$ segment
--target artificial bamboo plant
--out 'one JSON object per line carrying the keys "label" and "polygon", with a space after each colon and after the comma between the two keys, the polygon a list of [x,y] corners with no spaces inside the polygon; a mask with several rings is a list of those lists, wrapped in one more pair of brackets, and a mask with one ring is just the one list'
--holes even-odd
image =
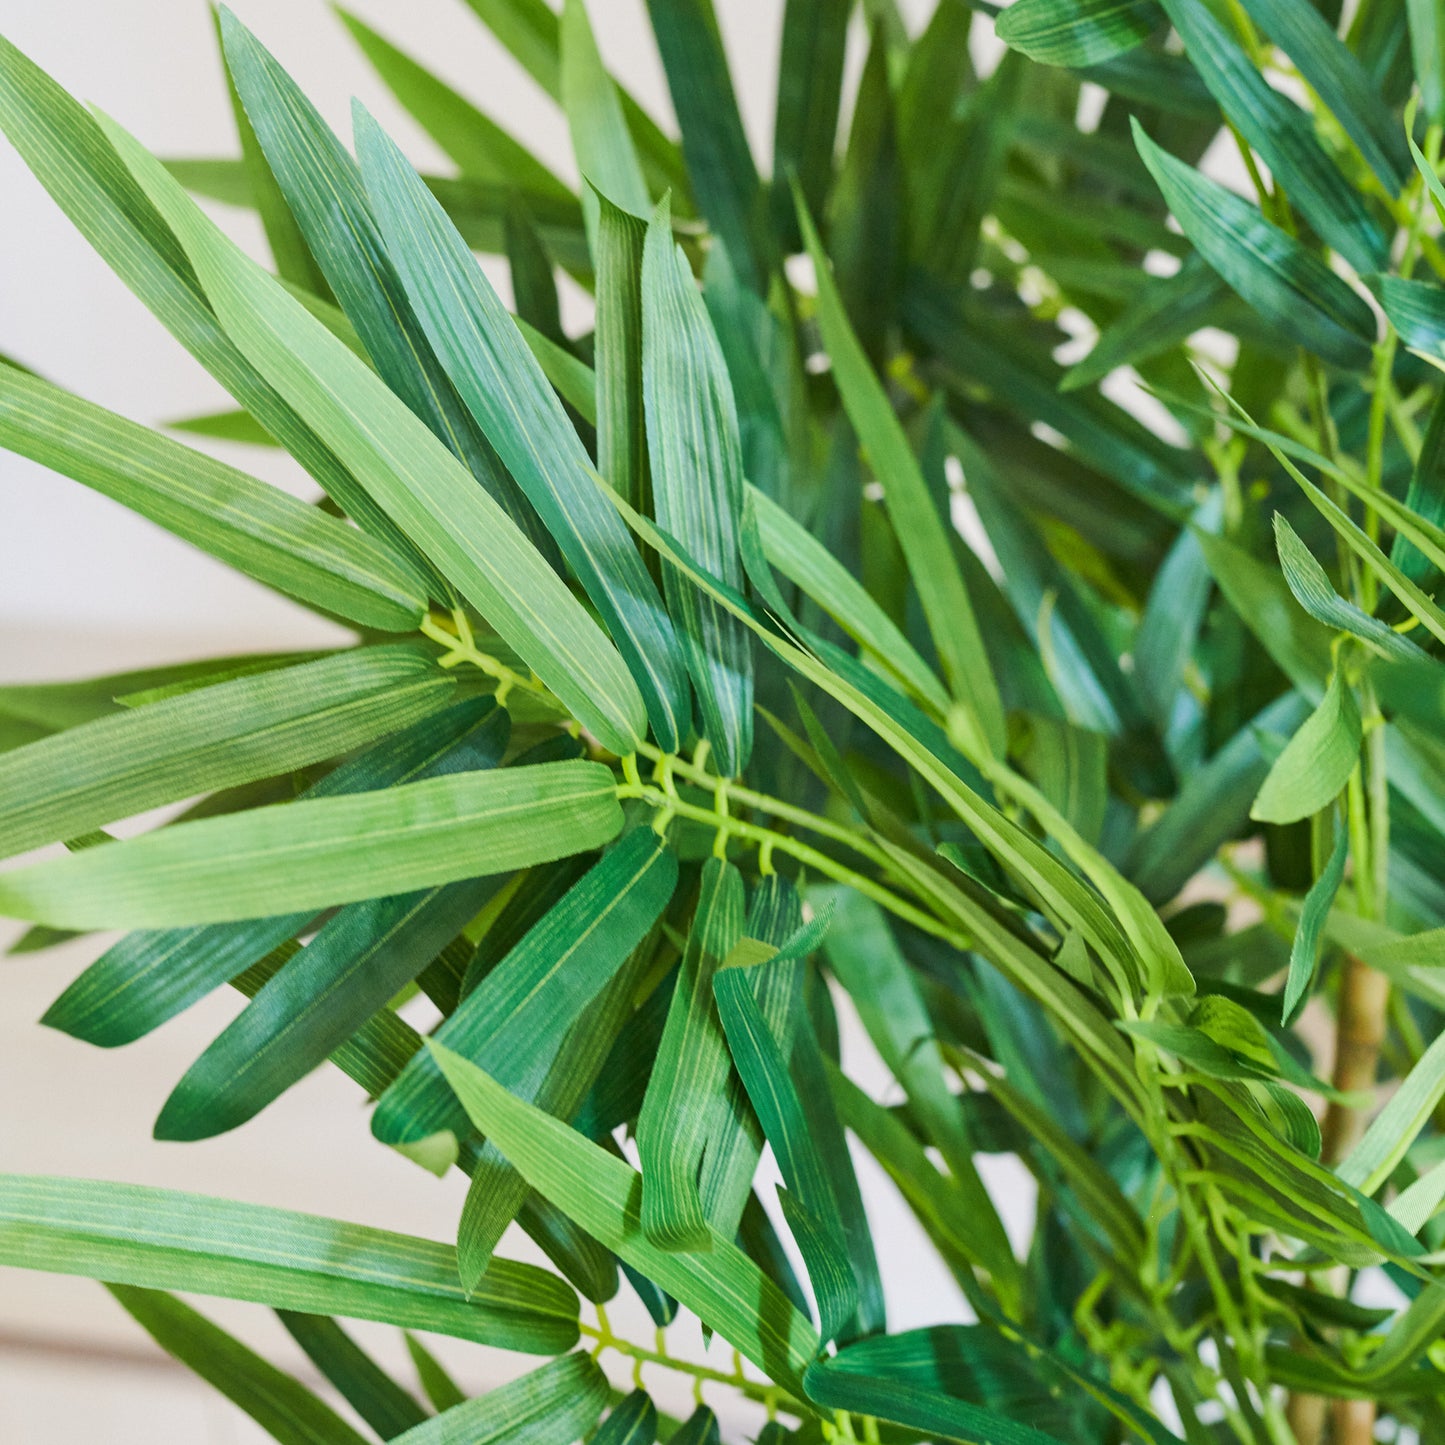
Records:
{"label": "artificial bamboo plant", "polygon": [[[224,9],[218,19],[239,155],[164,162],[0,41],[0,128],[85,237],[237,404],[171,429],[289,452],[318,488],[312,505],[9,363],[0,366],[0,443],[97,490],[356,634],[327,655],[231,657],[80,683],[0,688],[0,854],[59,849],[0,869],[0,913],[29,923],[14,952],[116,929],[43,1022],[95,1046],[128,1044],[228,983],[246,1000],[163,1102],[156,1136],[184,1142],[242,1127],[315,1067],[341,1068],[368,1098],[376,1140],[471,1181],[454,1246],[328,1219],[92,1180],[0,1176],[0,1263],[97,1277],[154,1337],[289,1443],[717,1440],[712,1405],[669,1419],[647,1393],[669,1371],[756,1405],[747,1439],[1281,1445],[1445,1438],[1445,665],[1445,244],[1445,19],[1436,0],[944,0],[907,26],[891,0],[786,0],[771,164],[760,168],[744,133],[711,0],[648,0],[680,139],[607,74],[583,0],[466,0],[567,117],[580,185],[358,18],[344,26],[456,170],[424,177],[360,106],[349,139],[333,134],[266,46]],[[890,1249],[872,1236],[855,1159],[881,1164],[967,1301],[968,1317],[924,1330],[889,1331]],[[550,1357],[511,1383],[467,1399],[413,1339],[428,1403],[359,1348],[338,1315]],[[169,1292],[271,1306],[330,1384],[323,1399]],[[1003,1226],[1023,1206],[984,1185],[979,1156],[1016,1155],[1038,1184],[1025,1248]],[[193,194],[259,213],[270,269],[228,240]],[[839,1038],[842,1004],[894,1078],[890,1093],[864,1090]],[[615,1332],[605,1306],[624,1285],[653,1315],[657,1340]],[[559,271],[595,296],[595,326],[562,327]],[[699,1364],[674,1342],[699,1320],[736,1365]],[[515,1222],[544,1250],[549,1270],[497,1252]],[[491,289],[474,252],[508,258],[514,311]],[[117,841],[114,822],[181,802],[163,825]],[[768,1145],[783,1186],[759,1182]]]}

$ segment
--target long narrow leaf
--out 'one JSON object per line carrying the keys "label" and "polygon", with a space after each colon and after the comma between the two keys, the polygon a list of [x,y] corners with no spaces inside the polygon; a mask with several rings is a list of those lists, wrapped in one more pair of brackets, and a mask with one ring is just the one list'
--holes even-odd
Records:
{"label": "long narrow leaf", "polygon": [[489,773],[463,773],[372,793],[271,806],[232,816],[201,820],[0,874],[0,915],[85,927],[171,927],[311,909],[506,871],[602,845],[617,833],[623,820],[610,770],[591,762],[561,762]]}

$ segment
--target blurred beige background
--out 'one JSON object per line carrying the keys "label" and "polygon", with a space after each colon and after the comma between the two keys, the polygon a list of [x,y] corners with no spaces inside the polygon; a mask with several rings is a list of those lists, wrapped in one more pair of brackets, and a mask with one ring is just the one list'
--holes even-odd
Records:
{"label": "blurred beige background", "polygon": [[[371,1140],[355,1088],[336,1071],[319,1071],[243,1130],[199,1145],[160,1145],[149,1139],[150,1123],[173,1083],[239,1005],[223,991],[137,1045],[105,1053],[39,1027],[34,1020],[101,946],[85,940],[40,955],[0,959],[6,978],[0,1022],[0,1171],[79,1174],[219,1193],[448,1239],[462,1200],[460,1175],[439,1182]],[[324,645],[341,634],[95,494],[4,452],[0,456],[0,682],[64,678],[242,650]],[[0,1269],[0,1441],[13,1445],[65,1445],[85,1437],[119,1445],[145,1441],[246,1442],[266,1438],[239,1412],[164,1358],[95,1283]],[[0,143],[0,349],[88,398],[149,424],[222,407],[226,397],[91,252],[2,139]],[[231,155],[236,147],[207,6],[197,0],[0,0],[0,30],[74,93],[110,112],[162,155]],[[537,147],[563,176],[575,175],[560,112],[491,41],[461,0],[353,0],[352,8]],[[422,164],[445,170],[441,154],[392,101],[322,0],[233,0],[233,7],[290,69],[335,127],[349,139],[349,98],[358,94]],[[866,1158],[859,1161],[888,1275],[891,1322],[896,1329],[963,1316],[963,1303],[885,1178]],[[751,136],[762,159],[768,157],[781,0],[725,0],[718,4]],[[663,119],[671,112],[640,0],[591,0],[602,49],[618,74]],[[283,1363],[305,1364],[266,1310],[201,1301],[202,1307]],[[437,1350],[475,1388],[526,1368],[529,1361],[443,1341]],[[1027,1221],[1030,1191],[1021,1170],[1004,1160],[987,1162],[1013,1221]],[[219,455],[286,486],[300,485],[280,454],[218,446]],[[848,1038],[853,1071],[880,1096],[888,1083],[855,1027]],[[395,1332],[361,1326],[356,1332],[392,1364],[403,1363]],[[663,1407],[687,1408],[688,1390],[662,1375],[648,1379]],[[216,213],[244,243],[259,246],[259,230],[245,215]],[[617,1313],[643,1331],[644,1317],[632,1301]],[[903,8],[915,25],[932,4],[917,0]],[[571,321],[585,324],[585,300],[570,296]],[[529,1258],[529,1242],[520,1236],[506,1248]],[[493,279],[506,288],[505,265],[488,263]],[[729,1422],[750,1435],[746,1414]],[[0,944],[16,933],[0,923]]]}

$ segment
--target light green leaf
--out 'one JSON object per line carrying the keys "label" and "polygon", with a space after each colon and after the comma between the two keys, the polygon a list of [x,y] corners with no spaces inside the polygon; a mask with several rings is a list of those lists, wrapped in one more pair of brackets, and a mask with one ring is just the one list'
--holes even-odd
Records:
{"label": "light green leaf", "polygon": [[311,909],[511,870],[602,845],[615,835],[623,822],[611,772],[600,764],[577,761],[437,778],[376,792],[265,807],[234,815],[185,823],[118,843],[0,874],[0,915],[81,927],[170,927]]}
{"label": "light green leaf", "polygon": [[1158,27],[1163,17],[1155,0],[1016,0],[996,20],[996,34],[1001,41],[1041,64],[1072,67],[1095,65],[1135,48]]}
{"label": "light green leaf", "polygon": [[785,1389],[800,1390],[803,1370],[818,1351],[818,1339],[808,1322],[736,1246],[714,1232],[701,1252],[677,1252],[660,1249],[649,1242],[641,1224],[642,1178],[622,1160],[591,1143],[561,1122],[518,1100],[477,1067],[434,1044],[429,1046],[477,1128],[495,1142],[533,1188],[556,1204],[622,1259],[690,1308],[701,1320]]}
{"label": "light green leaf", "polygon": [[605,481],[637,508],[648,507],[650,491],[643,382],[642,267],[647,225],[641,218],[616,207],[604,194],[596,196],[599,211],[594,252],[596,271],[596,319],[595,338],[598,468]]}
{"label": "light green leaf", "polygon": [[1424,656],[1416,645],[1387,625],[1336,593],[1324,569],[1298,536],[1282,513],[1276,512],[1273,519],[1277,549],[1285,579],[1296,599],[1316,620],[1360,638],[1384,657],[1406,661],[1420,661]]}
{"label": "light green leaf", "polygon": [[222,328],[177,240],[107,139],[95,118],[9,43],[0,38],[0,124],[30,168],[75,225],[131,290],[257,421],[287,449],[362,528],[409,557],[413,551],[401,533],[316,433],[262,376]]}
{"label": "light green leaf", "polygon": [[[114,944],[67,988],[45,1014],[41,1022],[96,1045],[109,1048],[134,1041],[283,946],[310,922],[311,911],[206,927],[133,932]],[[380,789],[438,772],[494,767],[502,760],[510,730],[510,717],[487,696],[456,703],[387,738],[329,772],[301,796],[312,799]]]}
{"label": "light green leaf", "polygon": [[400,152],[364,110],[357,109],[356,125],[364,175],[387,244],[423,327],[461,397],[545,523],[609,627],[640,687],[661,746],[674,750],[687,732],[688,702],[681,652],[659,595],[626,528],[593,484],[590,460],[564,410],[508,314],[467,247]]}
{"label": "light green leaf", "polygon": [[748,486],[747,498],[767,561],[835,620],[866,652],[872,662],[888,669],[917,697],[928,704],[940,718],[948,716],[949,698],[937,677],[885,611],[828,548],[791,515],[755,487]]}
{"label": "light green leaf", "polygon": [[1255,206],[1159,148],[1135,120],[1135,144],[1185,234],[1205,260],[1271,325],[1328,361],[1346,368],[1364,369],[1376,328],[1369,307],[1342,279],[1292,237],[1265,219]]}
{"label": "light green leaf", "polygon": [[[661,525],[681,540],[705,566],[730,586],[742,587],[743,573],[738,540],[744,502],[738,422],[731,382],[708,314],[682,249],[673,241],[666,201],[653,215],[645,242],[642,269],[642,376],[655,513]],[[733,618],[669,570],[663,580],[698,699],[703,734],[710,742],[722,776],[735,776],[747,765],[752,745],[753,666],[749,638]]]}
{"label": "light green leaf", "polygon": [[282,491],[49,384],[0,365],[0,444],[114,499],[231,566],[311,606],[369,628],[398,632],[414,630],[427,610],[427,583],[409,564],[386,545]]}
{"label": "light green leaf", "polygon": [[576,1352],[554,1360],[524,1376],[460,1404],[396,1437],[396,1445],[502,1445],[506,1442],[526,1441],[528,1445],[570,1445],[592,1429],[607,1401],[609,1387],[605,1376],[590,1356]]}
{"label": "light green leaf", "polygon": [[309,1390],[184,1303],[163,1292],[111,1283],[105,1287],[157,1344],[234,1403],[282,1445],[365,1445],[365,1439]]}
{"label": "light green leaf", "polygon": [[1348,829],[1334,824],[1336,834],[1328,859],[1306,893],[1292,946],[1282,1005],[1282,1025],[1287,1026],[1293,1023],[1307,997],[1317,969],[1320,941],[1343,876],[1348,854]]}
{"label": "light green leaf", "polygon": [[1432,1042],[1336,1171],[1340,1179],[1367,1195],[1373,1195],[1399,1164],[1436,1107],[1445,1096],[1445,1034]]}
{"label": "light green leaf", "polygon": [[[647,828],[630,834],[584,875],[467,995],[434,1035],[439,1042],[522,1090],[533,1072],[546,1064],[567,1030],[587,1008],[652,927],[670,898],[678,876],[674,854]],[[445,1128],[465,1135],[467,1118],[432,1059],[419,1054],[381,1100],[372,1118],[372,1131],[386,1143],[414,1142]]]}
{"label": "light green leaf", "polygon": [[628,131],[617,89],[599,54],[584,0],[565,0],[560,22],[560,93],[579,170],[585,179],[582,200],[596,270],[601,271],[597,226],[597,201],[589,187],[621,209],[639,217],[650,212],[652,201],[632,137]]}
{"label": "light green leaf", "polygon": [[1296,822],[1326,808],[1343,789],[1360,756],[1361,721],[1353,689],[1337,670],[1331,677],[1322,702],[1300,727],[1269,771],[1250,812],[1255,820],[1281,824]]}
{"label": "light green leaf", "polygon": [[1434,0],[1405,0],[1414,70],[1426,116],[1433,125],[1445,124],[1445,22]]}
{"label": "light green leaf", "polygon": [[372,494],[569,709],[612,751],[630,753],[642,730],[645,709],[635,683],[610,642],[506,514],[397,396],[214,226],[135,139],[107,122],[108,131],[155,201],[177,229],[228,332],[354,468]]}
{"label": "light green leaf", "polygon": [[424,1394],[435,1411],[442,1412],[462,1403],[468,1398],[431,1351],[410,1331],[405,1331],[406,1347]]}
{"label": "light green leaf", "polygon": [[950,691],[970,723],[975,748],[998,755],[1004,751],[1004,712],[969,596],[954,556],[945,520],[939,516],[903,428],[849,325],[820,240],[809,216],[800,209],[798,221],[815,268],[820,326],[844,407],[882,487],[892,522],[924,610]]}
{"label": "light green leaf", "polygon": [[317,1216],[129,1184],[0,1174],[0,1263],[25,1268],[102,1278],[116,1284],[177,1290],[264,1303],[275,1307],[387,1322],[526,1352],[547,1353],[570,1349],[578,1339],[576,1296],[564,1282],[534,1266],[497,1260],[477,1291],[465,1297],[456,1276],[455,1252],[448,1245]]}
{"label": "light green leaf", "polygon": [[349,751],[445,705],[456,686],[419,648],[399,644],[348,651],[298,666],[238,678],[93,721],[0,755],[0,857],[22,852],[41,844],[74,837],[97,827],[182,798],[267,777]]}

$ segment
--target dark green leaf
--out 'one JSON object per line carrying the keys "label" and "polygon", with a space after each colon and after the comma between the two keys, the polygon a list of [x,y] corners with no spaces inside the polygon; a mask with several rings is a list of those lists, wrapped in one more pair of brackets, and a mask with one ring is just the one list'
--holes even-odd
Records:
{"label": "dark green leaf", "polygon": [[1181,227],[1206,261],[1269,323],[1325,359],[1347,368],[1364,368],[1376,327],[1368,305],[1319,259],[1262,216],[1257,208],[1156,146],[1135,121],[1135,138],[1139,151]]}
{"label": "dark green leaf", "polygon": [[178,1299],[163,1292],[111,1283],[105,1288],[159,1345],[232,1401],[282,1445],[365,1445],[363,1438],[309,1390]]}
{"label": "dark green leaf", "polygon": [[426,1419],[426,1410],[404,1389],[394,1381],[329,1317],[284,1310],[278,1312],[281,1322],[316,1367],[381,1438],[387,1441]]}
{"label": "dark green leaf", "polygon": [[[655,835],[645,828],[630,835],[593,867],[464,999],[435,1035],[440,1043],[471,1058],[518,1089],[618,969],[656,921],[676,885],[676,864],[673,855]],[[381,1101],[372,1121],[373,1132],[387,1143],[415,1142],[446,1127],[464,1134],[466,1117],[431,1058],[419,1055]],[[590,765],[552,764],[558,768]]]}

